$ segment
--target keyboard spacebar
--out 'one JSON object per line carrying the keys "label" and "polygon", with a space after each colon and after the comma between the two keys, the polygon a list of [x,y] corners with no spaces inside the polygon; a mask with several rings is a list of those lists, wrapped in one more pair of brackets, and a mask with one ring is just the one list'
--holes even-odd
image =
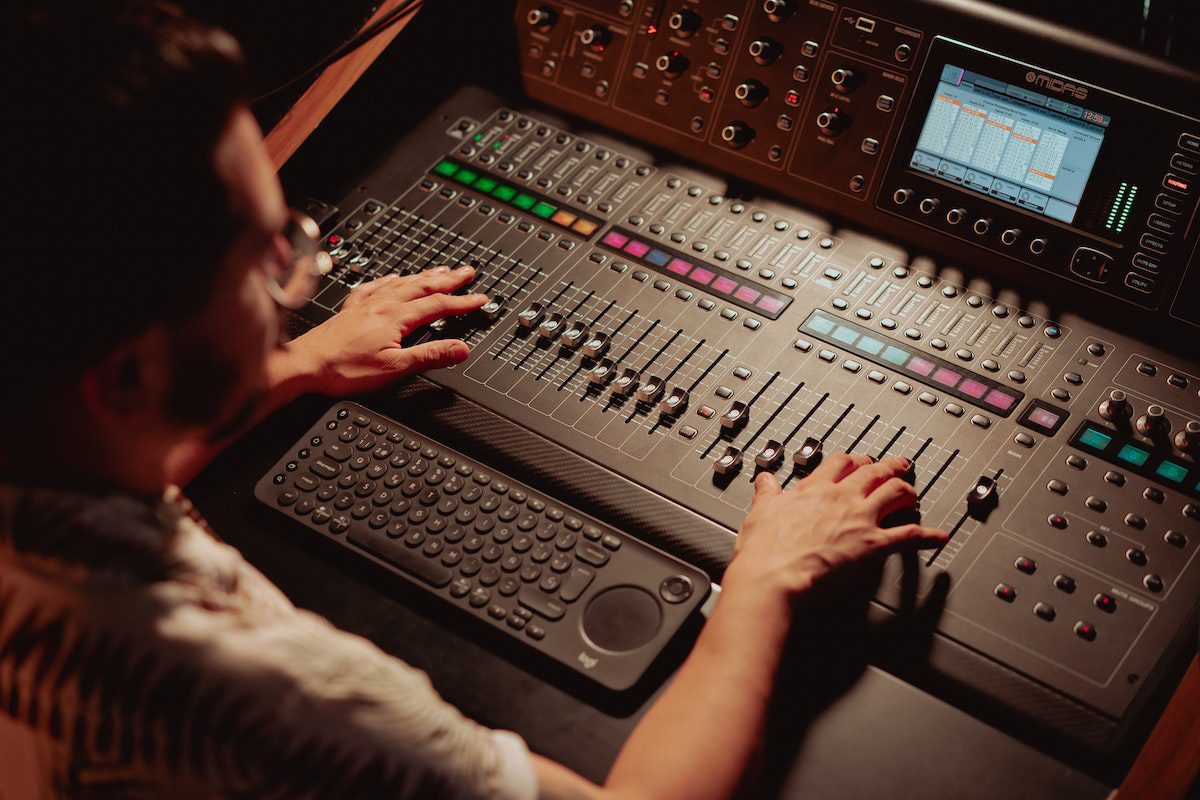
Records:
{"label": "keyboard spacebar", "polygon": [[347,540],[355,546],[372,554],[399,568],[405,572],[437,588],[445,587],[453,577],[453,572],[435,561],[424,556],[420,550],[410,548],[400,539],[391,539],[381,530],[363,529],[350,532]]}

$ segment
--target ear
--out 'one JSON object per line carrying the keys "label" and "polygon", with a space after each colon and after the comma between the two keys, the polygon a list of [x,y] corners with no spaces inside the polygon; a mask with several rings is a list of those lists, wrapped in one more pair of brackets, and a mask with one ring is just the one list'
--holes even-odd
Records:
{"label": "ear", "polygon": [[114,421],[133,421],[161,413],[170,376],[170,356],[169,337],[164,326],[156,325],[134,338],[121,344],[108,353],[82,376],[80,384],[81,395],[86,408],[99,419]]}

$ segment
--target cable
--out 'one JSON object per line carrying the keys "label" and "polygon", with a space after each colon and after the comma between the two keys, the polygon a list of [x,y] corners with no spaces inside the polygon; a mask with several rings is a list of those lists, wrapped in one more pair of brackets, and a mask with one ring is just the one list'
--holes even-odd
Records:
{"label": "cable", "polygon": [[283,83],[251,100],[251,105],[264,101],[292,87],[313,75],[318,73],[363,45],[403,18],[419,11],[423,4],[423,0],[410,0],[394,10],[379,20],[365,28],[349,40],[328,54],[315,64]]}

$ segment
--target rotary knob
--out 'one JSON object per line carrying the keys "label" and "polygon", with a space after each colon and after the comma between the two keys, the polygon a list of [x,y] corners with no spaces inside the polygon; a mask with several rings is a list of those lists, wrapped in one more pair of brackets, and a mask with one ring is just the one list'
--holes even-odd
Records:
{"label": "rotary knob", "polygon": [[667,26],[671,30],[678,36],[682,38],[687,38],[693,35],[702,25],[702,20],[700,16],[692,11],[688,10],[680,10],[672,14],[668,19]]}
{"label": "rotary knob", "polygon": [[1178,432],[1174,438],[1174,442],[1177,448],[1181,451],[1191,453],[1195,455],[1200,454],[1200,422],[1191,420],[1186,423],[1183,429]]}
{"label": "rotary knob", "polygon": [[756,107],[767,97],[768,93],[767,87],[759,81],[753,79],[749,79],[739,84],[735,89],[734,94],[741,104],[747,107]]}
{"label": "rotary knob", "polygon": [[748,52],[757,64],[766,66],[774,62],[782,53],[782,45],[778,42],[768,37],[761,37],[751,42],[748,48]]}
{"label": "rotary knob", "polygon": [[744,147],[755,138],[755,130],[743,121],[737,120],[725,126],[721,131],[721,139],[729,146],[736,149]]}
{"label": "rotary knob", "polygon": [[830,78],[834,86],[843,93],[847,93],[853,91],[861,83],[861,79],[855,69],[850,66],[842,66],[832,71]]}
{"label": "rotary knob", "polygon": [[1002,243],[1007,246],[1010,246],[1016,243],[1019,239],[1021,235],[1021,230],[1017,228],[1011,228],[1003,231],[1000,238]]}
{"label": "rotary knob", "polygon": [[557,11],[547,5],[542,5],[528,12],[526,19],[529,25],[542,31],[550,30],[558,20],[558,15]]}
{"label": "rotary knob", "polygon": [[1112,390],[1108,398],[1099,405],[1099,415],[1106,420],[1116,423],[1122,423],[1128,420],[1132,414],[1132,409],[1125,392],[1118,390]]}
{"label": "rotary knob", "polygon": [[677,78],[686,71],[689,65],[689,59],[677,50],[673,50],[658,57],[655,63],[657,69],[667,78]]}
{"label": "rotary knob", "polygon": [[579,33],[579,38],[582,44],[597,49],[601,49],[612,41],[612,32],[604,25],[597,24],[586,28]]}
{"label": "rotary knob", "polygon": [[816,119],[816,123],[821,132],[834,137],[849,125],[849,120],[847,116],[837,108],[825,110],[819,113]]}
{"label": "rotary knob", "polygon": [[1170,431],[1170,423],[1162,406],[1152,404],[1147,409],[1145,413],[1137,419],[1135,425],[1137,432],[1149,438],[1158,438],[1168,435]]}
{"label": "rotary knob", "polygon": [[766,13],[772,22],[781,22],[787,19],[795,10],[795,3],[791,0],[764,0],[763,9]]}

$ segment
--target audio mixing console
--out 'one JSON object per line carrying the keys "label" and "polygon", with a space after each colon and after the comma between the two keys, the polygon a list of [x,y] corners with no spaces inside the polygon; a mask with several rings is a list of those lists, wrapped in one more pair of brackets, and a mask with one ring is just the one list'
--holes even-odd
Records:
{"label": "audio mixing console", "polygon": [[[1160,330],[1187,330],[1197,278],[1186,273],[1200,122],[1079,82],[1062,101],[1060,78],[913,27],[824,2],[708,3],[518,3],[526,86],[533,95],[807,202],[797,206],[558,117],[467,86],[423,122],[345,198],[327,241],[338,264],[303,314],[313,324],[335,313],[351,288],[378,276],[441,264],[477,266],[473,289],[493,298],[478,314],[437,324],[424,336],[464,338],[473,348],[467,363],[428,376],[452,397],[447,408],[418,411],[605,517],[719,578],[760,470],[795,482],[830,452],[907,455],[923,522],[952,532],[950,543],[913,564],[890,563],[876,600],[899,610],[905,586],[924,596],[942,571],[951,579],[931,670],[1057,733],[1088,753],[1114,749],[1195,626],[1200,583],[1200,362],[1134,336],[1110,320],[1160,320]],[[946,241],[968,270],[928,258],[812,210],[814,206]],[[1135,157],[1120,159],[1134,112],[1156,126]],[[956,115],[976,103],[969,143]],[[992,131],[1004,156],[983,153]]]}

